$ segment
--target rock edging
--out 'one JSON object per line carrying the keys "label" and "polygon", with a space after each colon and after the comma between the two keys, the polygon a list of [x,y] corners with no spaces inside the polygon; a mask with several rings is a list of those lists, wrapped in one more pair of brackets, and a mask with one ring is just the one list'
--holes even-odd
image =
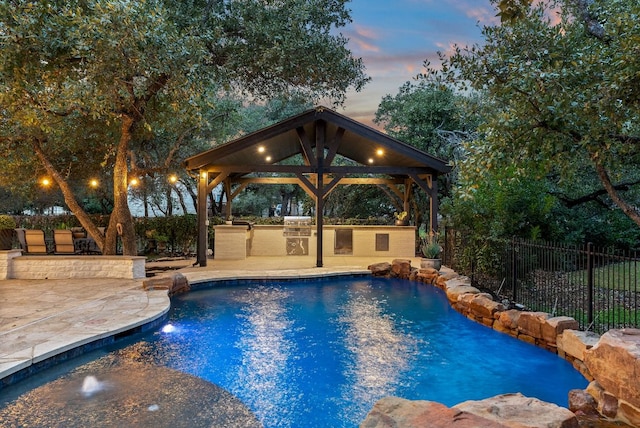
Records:
{"label": "rock edging", "polygon": [[410,260],[396,259],[389,263],[376,263],[368,267],[374,276],[396,277],[420,282],[438,287],[444,291],[452,307],[468,318],[513,337],[544,348],[571,362],[573,366],[591,382],[586,391],[576,390],[569,394],[569,408],[577,414],[597,414],[611,420],[617,420],[640,428],[640,341],[640,329],[611,330],[601,337],[594,333],[580,331],[578,322],[570,317],[553,317],[547,313],[509,309],[501,302],[496,302],[490,294],[484,293],[471,285],[471,280],[449,269],[413,268]]}

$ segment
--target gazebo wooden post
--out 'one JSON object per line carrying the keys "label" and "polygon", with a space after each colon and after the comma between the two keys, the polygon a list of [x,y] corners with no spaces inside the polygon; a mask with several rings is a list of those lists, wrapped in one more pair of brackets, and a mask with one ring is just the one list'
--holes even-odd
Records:
{"label": "gazebo wooden post", "polygon": [[410,202],[411,196],[412,182],[413,182],[411,178],[406,178],[404,181],[403,203],[403,211],[409,213],[410,209]]}
{"label": "gazebo wooden post", "polygon": [[324,169],[324,153],[326,134],[326,122],[319,120],[316,124],[316,157],[317,177],[315,193],[316,193],[316,222],[317,230],[316,234],[317,240],[317,258],[316,267],[323,267],[323,221],[324,199],[324,185],[323,181]]}
{"label": "gazebo wooden post", "polygon": [[207,266],[208,225],[207,199],[208,191],[208,174],[204,171],[200,171],[199,174],[198,184],[197,207],[198,236],[197,241],[197,264],[202,267]]}
{"label": "gazebo wooden post", "polygon": [[430,200],[430,232],[438,232],[438,193],[437,176],[432,175],[430,182],[431,185],[429,194]]}
{"label": "gazebo wooden post", "polygon": [[416,184],[430,197],[429,224],[430,228],[429,233],[436,233],[438,230],[438,190],[437,179],[438,175],[434,173],[422,176],[416,175],[411,175],[411,177]]}
{"label": "gazebo wooden post", "polygon": [[225,220],[227,220],[231,217],[232,213],[232,202],[233,198],[231,188],[231,180],[228,178],[226,178],[223,183],[226,197],[226,201],[227,201],[225,209]]}

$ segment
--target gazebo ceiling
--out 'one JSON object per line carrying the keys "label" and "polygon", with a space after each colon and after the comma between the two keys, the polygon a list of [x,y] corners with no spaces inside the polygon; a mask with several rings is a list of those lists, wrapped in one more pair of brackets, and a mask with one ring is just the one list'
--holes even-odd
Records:
{"label": "gazebo ceiling", "polygon": [[302,163],[313,167],[317,140],[321,141],[327,151],[347,158],[363,166],[370,168],[368,172],[387,171],[382,173],[391,174],[389,167],[400,168],[396,173],[403,174],[401,170],[409,168],[415,172],[428,173],[436,175],[449,172],[451,168],[443,161],[378,131],[324,107],[317,107],[299,115],[199,154],[189,158],[185,162],[186,169],[193,171],[197,170],[213,172],[225,170],[233,174],[243,175],[253,172],[283,171],[274,166],[285,160],[300,154],[307,161]]}

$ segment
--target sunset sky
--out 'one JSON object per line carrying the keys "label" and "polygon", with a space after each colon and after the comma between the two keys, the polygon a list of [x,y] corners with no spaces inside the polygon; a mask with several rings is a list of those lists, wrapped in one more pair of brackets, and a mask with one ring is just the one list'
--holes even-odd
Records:
{"label": "sunset sky", "polygon": [[481,41],[481,26],[497,22],[496,13],[488,0],[352,0],[347,6],[352,12],[353,23],[340,31],[350,39],[349,46],[354,56],[363,58],[367,73],[372,79],[362,92],[349,94],[342,113],[365,124],[372,125],[371,121],[383,96],[396,94],[403,83],[412,79],[422,71],[422,65],[425,59],[429,59],[433,64],[437,64],[437,51],[448,51],[453,44],[470,45]]}

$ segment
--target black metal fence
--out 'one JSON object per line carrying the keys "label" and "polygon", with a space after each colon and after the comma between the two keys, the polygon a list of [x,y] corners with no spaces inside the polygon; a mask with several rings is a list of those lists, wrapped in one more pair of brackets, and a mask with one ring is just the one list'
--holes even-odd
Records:
{"label": "black metal fence", "polygon": [[465,275],[470,277],[474,286],[492,293],[500,299],[506,299],[521,305],[528,310],[547,312],[555,316],[570,316],[578,321],[581,329],[602,333],[613,328],[640,327],[640,260],[637,253],[596,248],[590,244],[582,246],[567,246],[554,243],[514,239],[509,242],[499,242],[470,244],[456,231],[446,231],[444,264]]}

